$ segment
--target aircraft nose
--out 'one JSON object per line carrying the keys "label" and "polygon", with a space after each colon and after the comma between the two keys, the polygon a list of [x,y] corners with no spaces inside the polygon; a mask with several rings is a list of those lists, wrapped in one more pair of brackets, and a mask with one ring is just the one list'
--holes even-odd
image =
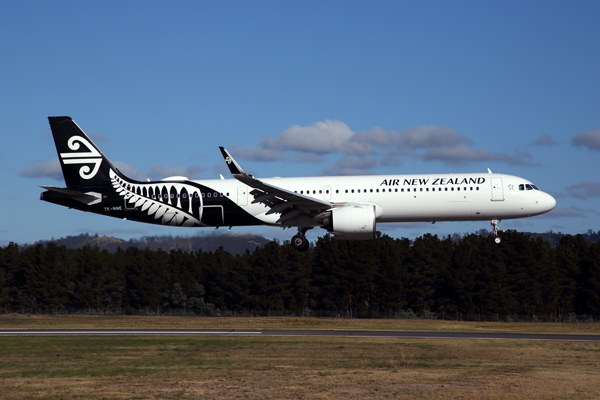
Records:
{"label": "aircraft nose", "polygon": [[543,208],[547,211],[549,211],[556,207],[556,201],[554,197],[546,193],[544,193],[545,196],[543,197],[541,202],[540,202]]}

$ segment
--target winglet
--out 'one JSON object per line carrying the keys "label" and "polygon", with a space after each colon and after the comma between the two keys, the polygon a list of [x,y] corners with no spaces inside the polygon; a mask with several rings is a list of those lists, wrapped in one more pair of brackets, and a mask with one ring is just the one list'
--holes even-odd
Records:
{"label": "winglet", "polygon": [[247,175],[239,165],[228,152],[224,147],[219,147],[231,173],[235,178],[236,175],[247,176]]}

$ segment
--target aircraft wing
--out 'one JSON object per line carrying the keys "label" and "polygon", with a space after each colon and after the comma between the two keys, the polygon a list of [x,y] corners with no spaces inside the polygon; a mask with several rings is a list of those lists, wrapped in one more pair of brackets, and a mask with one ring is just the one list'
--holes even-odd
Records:
{"label": "aircraft wing", "polygon": [[253,204],[258,203],[262,203],[271,208],[266,214],[280,213],[282,214],[277,222],[282,223],[291,218],[304,214],[311,216],[316,216],[325,211],[334,207],[331,202],[314,198],[296,193],[261,181],[248,174],[247,175],[225,148],[219,147],[233,177],[245,184],[255,189],[249,193],[254,196]]}

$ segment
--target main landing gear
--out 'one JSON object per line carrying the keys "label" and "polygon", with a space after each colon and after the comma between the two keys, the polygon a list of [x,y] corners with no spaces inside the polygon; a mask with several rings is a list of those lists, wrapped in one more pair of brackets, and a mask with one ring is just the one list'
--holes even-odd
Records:
{"label": "main landing gear", "polygon": [[302,228],[302,230],[299,226],[299,233],[292,237],[291,244],[293,248],[297,250],[302,252],[307,251],[309,247],[309,243],[306,237],[305,236],[306,231],[312,228]]}
{"label": "main landing gear", "polygon": [[501,243],[501,239],[498,235],[499,232],[498,225],[500,222],[500,220],[491,220],[491,224],[494,236],[495,236],[494,242],[497,244]]}

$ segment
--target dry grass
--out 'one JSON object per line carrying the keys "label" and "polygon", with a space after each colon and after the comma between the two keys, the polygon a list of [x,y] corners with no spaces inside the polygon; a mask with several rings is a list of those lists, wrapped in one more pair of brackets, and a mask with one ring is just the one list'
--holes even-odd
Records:
{"label": "dry grass", "polygon": [[[80,337],[0,337],[0,398],[5,399],[287,399],[439,398],[448,399],[480,398],[485,399],[521,398],[542,399],[600,399],[600,343],[476,340],[429,340],[303,337],[197,337],[87,336]],[[97,317],[25,318],[0,318],[0,327],[105,328],[260,328],[409,329],[434,330],[436,321],[391,321],[283,319],[238,318],[234,319],[165,318],[101,318]],[[443,330],[506,330],[509,324],[501,324],[501,328],[473,323],[442,323]],[[517,324],[523,326],[543,327],[547,324]],[[547,332],[566,332],[555,327]],[[598,332],[592,329],[575,333]]]}
{"label": "dry grass", "polygon": [[499,332],[541,333],[600,334],[600,323],[525,323],[454,321],[410,319],[356,319],[334,318],[272,317],[251,317],[223,318],[162,316],[158,317],[144,316],[98,316],[76,315],[59,316],[37,315],[14,315],[0,316],[0,329],[92,329],[96,328],[133,329],[248,329],[323,329],[346,330],[395,330],[442,331]]}

